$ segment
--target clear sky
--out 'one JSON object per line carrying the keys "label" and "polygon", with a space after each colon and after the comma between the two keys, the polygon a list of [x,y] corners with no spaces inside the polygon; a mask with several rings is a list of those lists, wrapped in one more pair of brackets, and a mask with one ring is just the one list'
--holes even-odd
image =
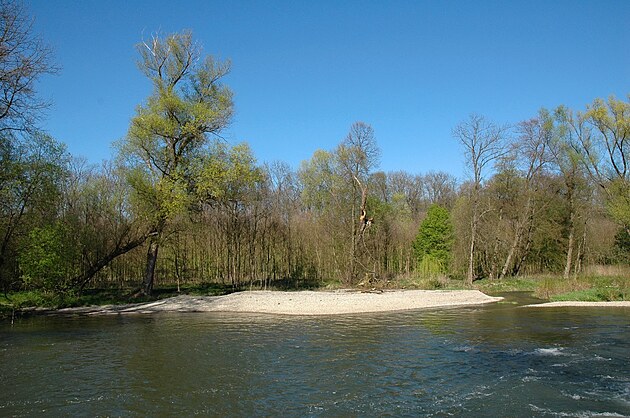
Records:
{"label": "clear sky", "polygon": [[630,1],[418,1],[392,1],[296,0],[290,1],[26,0],[27,9],[35,18],[35,28],[55,49],[56,62],[62,66],[61,75],[43,78],[38,90],[54,103],[42,127],[68,146],[70,152],[96,163],[113,156],[112,142],[125,136],[136,106],[149,97],[151,85],[136,68],[136,44],[156,31],[167,33],[190,29],[207,54],[232,61],[232,73],[224,80],[234,91],[236,115],[225,135],[231,143],[248,142],[260,162],[285,161],[296,169],[302,160],[310,158],[316,149],[332,149],[344,138],[354,120],[372,124],[382,153],[381,170],[405,170],[416,174],[441,169],[462,178],[464,158],[450,131],[473,111],[499,123],[515,123],[535,116],[539,108],[563,104],[579,110],[595,98],[613,94],[624,99],[630,91]]}

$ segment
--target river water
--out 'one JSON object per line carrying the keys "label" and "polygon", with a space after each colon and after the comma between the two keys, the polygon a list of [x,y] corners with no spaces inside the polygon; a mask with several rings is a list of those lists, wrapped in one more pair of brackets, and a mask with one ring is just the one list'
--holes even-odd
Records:
{"label": "river water", "polygon": [[282,416],[398,416],[551,417],[630,416],[630,308],[570,308],[526,309],[510,301],[481,307],[422,310],[382,314],[322,317],[294,317],[263,315],[202,313],[83,317],[32,317],[19,320],[13,325],[0,322],[0,416]]}

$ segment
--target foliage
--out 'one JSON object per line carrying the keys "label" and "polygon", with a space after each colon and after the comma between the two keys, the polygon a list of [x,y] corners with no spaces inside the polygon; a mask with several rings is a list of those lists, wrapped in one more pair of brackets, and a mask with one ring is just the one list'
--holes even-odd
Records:
{"label": "foliage", "polygon": [[610,182],[608,186],[609,195],[607,205],[608,210],[611,215],[622,227],[626,229],[626,233],[630,236],[630,209],[630,179],[617,179]]}
{"label": "foliage", "polygon": [[201,197],[211,201],[228,202],[243,202],[256,193],[256,185],[263,181],[263,171],[256,166],[256,161],[249,146],[245,143],[230,147],[220,141],[210,148],[209,155],[201,158],[200,162],[201,166],[196,181],[197,192]]}
{"label": "foliage", "polygon": [[143,291],[148,295],[152,291],[159,246],[163,242],[165,229],[174,218],[185,213],[191,206],[195,182],[198,176],[196,161],[207,149],[211,135],[218,135],[228,124],[232,116],[232,92],[220,81],[229,72],[230,64],[218,62],[209,56],[202,59],[200,46],[194,43],[190,31],[165,37],[155,36],[148,42],[144,42],[137,46],[140,54],[139,68],[153,84],[153,91],[145,103],[139,106],[131,122],[127,136],[119,145],[119,157],[126,162],[130,170],[129,182],[136,192],[136,199],[151,227],[149,246]]}
{"label": "foliage", "polygon": [[[205,56],[189,32],[155,36],[138,45],[139,67],[153,88],[131,119],[127,136],[118,143],[118,160],[96,167],[68,157],[63,145],[36,129],[35,120],[44,103],[35,97],[34,80],[55,70],[46,45],[30,33],[29,21],[17,2],[2,1],[0,23],[16,37],[0,38],[0,85],[6,95],[0,99],[0,282],[5,292],[34,287],[41,294],[63,295],[64,300],[42,299],[36,304],[87,303],[88,286],[134,287],[142,276],[147,299],[156,279],[162,289],[176,285],[182,289],[204,283],[231,289],[369,285],[432,288],[475,286],[489,291],[534,290],[544,297],[627,298],[627,282],[583,278],[588,266],[628,262],[630,232],[629,102],[613,98],[596,100],[580,113],[561,106],[551,112],[544,110],[508,129],[476,114],[454,127],[453,135],[462,146],[471,178],[459,185],[451,174],[439,173],[377,172],[380,154],[372,126],[356,121],[335,148],[317,151],[296,170],[281,161],[260,166],[247,143],[231,146],[220,136],[233,117],[232,91],[222,83],[231,65]],[[145,245],[146,254],[133,250]],[[533,279],[522,275],[546,275]]]}
{"label": "foliage", "polygon": [[67,279],[72,276],[72,262],[78,255],[75,249],[69,243],[69,231],[60,222],[43,227],[36,227],[30,231],[26,248],[20,253],[19,260],[20,268],[23,274],[24,283],[29,287],[47,290],[66,290],[69,284]]}
{"label": "foliage", "polygon": [[43,133],[35,133],[17,137],[11,133],[11,141],[0,141],[0,284],[5,290],[18,285],[20,280],[17,260],[28,239],[30,228],[46,225],[54,220],[60,210],[62,189],[67,177],[68,156],[64,146]]}
{"label": "foliage", "polygon": [[128,135],[120,145],[120,156],[131,165],[130,183],[155,223],[171,218],[189,207],[190,183],[194,181],[197,174],[191,170],[196,167],[195,161],[206,149],[209,134],[218,134],[228,123],[232,114],[232,92],[219,82],[229,71],[229,63],[218,63],[211,57],[201,60],[199,46],[194,43],[189,32],[167,36],[163,39],[155,36],[150,46],[143,42],[138,48],[141,55],[140,68],[153,83],[153,92],[145,104],[138,107],[137,114],[132,120]]}
{"label": "foliage", "polygon": [[615,236],[615,248],[618,261],[626,264],[630,264],[630,235],[625,228],[619,228]]}
{"label": "foliage", "polygon": [[413,247],[421,270],[426,270],[431,274],[440,273],[444,273],[448,271],[454,238],[453,235],[453,228],[448,210],[438,205],[434,205],[429,208],[426,218],[421,222],[418,234],[413,243]]}
{"label": "foliage", "polygon": [[574,116],[570,110],[564,108],[562,113],[567,124],[573,128],[574,135],[571,142],[573,147],[578,153],[582,163],[592,180],[602,188],[606,193],[608,208],[611,215],[620,225],[628,228],[630,221],[630,146],[628,140],[630,136],[630,102],[624,101],[611,96],[607,101],[598,98],[591,104],[587,106],[587,111]]}

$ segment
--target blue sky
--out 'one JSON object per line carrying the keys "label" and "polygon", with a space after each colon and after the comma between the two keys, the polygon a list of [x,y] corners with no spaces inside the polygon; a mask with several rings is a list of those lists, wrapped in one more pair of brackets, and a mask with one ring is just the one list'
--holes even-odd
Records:
{"label": "blue sky", "polygon": [[381,169],[423,173],[440,170],[464,177],[462,153],[450,130],[471,113],[479,113],[499,123],[514,123],[533,117],[541,107],[553,108],[561,103],[578,110],[597,97],[627,97],[630,89],[630,1],[262,1],[26,0],[26,6],[35,19],[34,28],[54,47],[56,60],[63,68],[58,76],[43,78],[38,91],[54,103],[42,127],[69,147],[70,152],[96,163],[113,156],[112,142],[125,136],[136,107],[149,96],[151,85],[136,68],[136,44],[156,31],[167,33],[190,29],[207,54],[232,61],[232,72],[225,80],[235,93],[236,115],[225,136],[231,143],[248,142],[260,162],[284,161],[296,168],[317,149],[332,149],[344,138],[354,120],[372,124],[382,153]]}

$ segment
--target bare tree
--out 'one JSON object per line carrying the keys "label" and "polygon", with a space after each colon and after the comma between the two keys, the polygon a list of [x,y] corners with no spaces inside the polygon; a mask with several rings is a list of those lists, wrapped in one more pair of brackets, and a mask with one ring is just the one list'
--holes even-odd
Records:
{"label": "bare tree", "polygon": [[[538,117],[519,123],[517,128],[518,136],[511,148],[512,157],[523,176],[524,182],[524,187],[522,194],[525,199],[524,205],[518,216],[515,233],[499,277],[501,279],[507,275],[510,268],[514,266],[514,272],[518,271],[531,243],[531,236],[536,209],[534,200],[536,195],[537,181],[543,169],[549,158],[548,148],[552,133],[547,111],[542,111]],[[519,250],[522,256],[520,260],[515,260]]]}
{"label": "bare tree", "polygon": [[[371,170],[379,164],[380,152],[375,140],[373,128],[364,122],[355,122],[351,127],[349,133],[339,146],[337,150],[337,155],[342,174],[348,182],[352,182],[351,211],[352,220],[350,261],[351,259],[350,280],[355,276],[355,263],[362,264],[357,258],[357,237],[363,239],[365,231],[375,221],[368,213],[367,203],[368,191],[368,182]],[[362,199],[357,214],[357,199]],[[357,217],[359,221],[358,228],[356,221]],[[363,265],[364,269],[368,269]]]}
{"label": "bare tree", "polygon": [[32,128],[42,109],[49,104],[36,96],[35,87],[36,82],[42,75],[56,73],[59,69],[52,63],[52,49],[39,37],[33,33],[33,19],[28,16],[25,9],[19,2],[11,0],[0,0],[0,131],[13,130],[27,130]]}
{"label": "bare tree", "polygon": [[472,214],[470,224],[470,241],[468,255],[467,283],[471,285],[475,277],[475,250],[480,220],[483,215],[480,211],[480,201],[479,197],[484,174],[495,161],[506,153],[504,142],[506,129],[486,120],[482,115],[472,114],[469,118],[456,126],[452,132],[453,137],[461,143],[464,149],[467,165],[471,172],[473,182],[470,197]]}
{"label": "bare tree", "polygon": [[436,172],[432,171],[423,176],[423,182],[428,200],[430,204],[437,204],[446,208],[452,208],[456,194],[455,189],[456,181],[455,177],[448,173],[441,171]]}

